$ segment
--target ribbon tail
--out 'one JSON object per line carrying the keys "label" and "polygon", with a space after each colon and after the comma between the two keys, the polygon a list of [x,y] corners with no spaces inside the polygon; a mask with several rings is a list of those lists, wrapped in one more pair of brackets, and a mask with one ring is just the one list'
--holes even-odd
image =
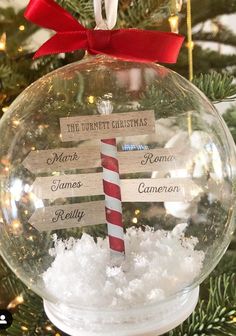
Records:
{"label": "ribbon tail", "polygon": [[51,29],[57,32],[74,31],[84,31],[87,29],[82,25],[68,12],[52,0],[31,0],[24,14],[25,18],[34,23],[42,27],[46,28]]}
{"label": "ribbon tail", "polygon": [[86,32],[66,32],[64,33],[58,33],[44,43],[37,51],[34,56],[34,59],[39,58],[39,57],[48,55],[55,54],[70,52],[81,49],[87,49],[88,47]]}

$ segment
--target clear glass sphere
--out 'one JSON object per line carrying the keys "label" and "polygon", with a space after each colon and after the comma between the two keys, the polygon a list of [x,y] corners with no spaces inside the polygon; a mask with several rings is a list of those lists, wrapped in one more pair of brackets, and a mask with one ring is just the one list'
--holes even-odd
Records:
{"label": "clear glass sphere", "polygon": [[[74,307],[114,307],[133,307],[161,302],[174,295],[193,289],[209,274],[218,262],[228,245],[233,231],[235,154],[230,133],[221,117],[204,95],[189,82],[171,70],[156,64],[126,62],[104,57],[93,57],[59,69],[36,81],[17,98],[0,122],[1,215],[0,236],[0,246],[1,254],[7,263],[26,285],[48,301],[65,303]],[[134,186],[128,183],[122,205],[123,222],[125,231],[125,257],[117,263],[110,256],[107,226],[101,207],[104,203],[104,194],[89,193],[82,195],[67,194],[68,188],[73,188],[69,178],[73,175],[79,181],[83,173],[83,183],[91,183],[90,177],[103,172],[101,164],[89,163],[95,155],[99,161],[100,137],[64,141],[60,125],[60,118],[87,116],[119,115],[122,120],[122,113],[129,113],[141,120],[143,111],[154,111],[154,129],[138,134],[129,134],[129,127],[117,123],[122,132],[116,136],[118,156],[128,152],[120,165],[120,177],[121,181],[135,180]],[[87,204],[90,219],[94,224],[79,219],[81,212],[74,211],[83,203]],[[80,155],[85,165],[75,167]],[[53,197],[47,190],[52,190],[57,189],[57,196]],[[25,164],[27,158],[33,161],[33,168]],[[51,161],[57,162],[56,169],[49,167]],[[141,155],[142,162],[137,165],[136,155]],[[33,186],[37,178],[38,187]],[[86,127],[95,127],[88,123]]]}

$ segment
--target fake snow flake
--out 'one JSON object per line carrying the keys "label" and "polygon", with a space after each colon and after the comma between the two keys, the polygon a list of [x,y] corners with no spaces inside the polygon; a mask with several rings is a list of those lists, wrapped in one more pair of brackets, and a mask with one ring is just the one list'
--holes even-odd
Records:
{"label": "fake snow flake", "polygon": [[125,235],[126,254],[125,259],[120,266],[112,266],[108,240],[99,238],[96,243],[90,235],[85,234],[79,239],[60,240],[53,237],[55,247],[49,251],[55,258],[48,270],[42,275],[47,291],[61,302],[79,303],[83,306],[103,307],[114,306],[118,308],[137,305],[145,305],[163,300],[190,285],[200,273],[204,258],[204,252],[195,249],[198,242],[197,238],[184,236],[187,224],[183,223],[178,225],[171,231],[159,230],[155,231],[147,227],[145,231],[132,227],[128,229]]}

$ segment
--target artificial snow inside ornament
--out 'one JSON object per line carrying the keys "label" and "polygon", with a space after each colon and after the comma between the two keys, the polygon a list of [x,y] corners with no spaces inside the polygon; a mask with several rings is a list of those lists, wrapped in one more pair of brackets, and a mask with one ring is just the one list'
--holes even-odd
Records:
{"label": "artificial snow inside ornament", "polygon": [[102,56],[89,58],[57,70],[34,83],[19,96],[0,122],[1,198],[2,219],[0,239],[1,254],[8,264],[27,285],[44,299],[45,309],[50,319],[60,328],[71,335],[124,335],[160,335],[183,321],[194,309],[198,296],[198,286],[216,265],[228,245],[233,229],[233,213],[234,201],[232,167],[235,157],[230,145],[230,134],[220,116],[206,98],[191,83],[167,68],[151,63],[126,62]]}

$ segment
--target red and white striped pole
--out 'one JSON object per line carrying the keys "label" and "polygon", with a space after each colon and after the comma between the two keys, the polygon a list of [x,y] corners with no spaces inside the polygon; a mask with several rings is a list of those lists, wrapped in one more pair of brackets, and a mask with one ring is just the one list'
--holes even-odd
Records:
{"label": "red and white striped pole", "polygon": [[117,157],[117,152],[116,139],[106,139],[101,141],[101,156],[103,171],[103,185],[105,197],[105,204],[106,218],[108,233],[111,254],[119,256],[124,255],[125,250],[124,241],[124,232],[122,216],[121,190],[120,186],[119,165]]}
{"label": "red and white striped pole", "polygon": [[[122,213],[121,192],[120,185],[119,166],[117,156],[117,152],[116,139],[105,139],[101,140],[101,158],[103,170],[103,186],[105,197],[105,204],[106,218],[111,256],[123,256],[125,252],[124,239],[124,230],[122,218]],[[118,4],[118,0],[93,0],[96,25],[96,29],[112,29],[115,25],[117,20]],[[113,106],[108,97],[103,97],[106,99],[101,99],[97,104],[98,110],[100,114],[112,114]],[[103,1],[106,14],[106,19],[103,18],[102,7]]]}

